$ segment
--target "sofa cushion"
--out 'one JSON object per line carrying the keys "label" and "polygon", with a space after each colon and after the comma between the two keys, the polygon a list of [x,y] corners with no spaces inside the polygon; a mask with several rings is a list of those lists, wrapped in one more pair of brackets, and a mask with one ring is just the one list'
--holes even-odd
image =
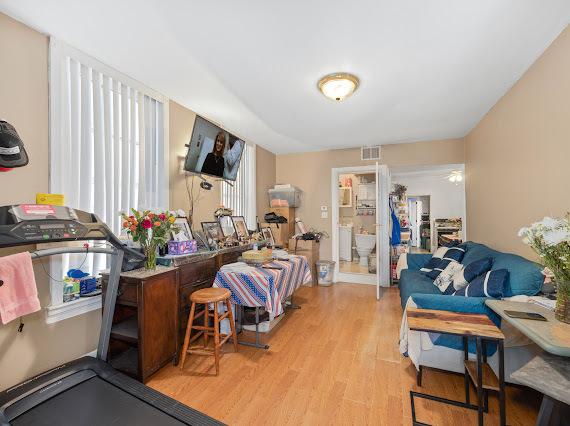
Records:
{"label": "sofa cushion", "polygon": [[452,284],[454,276],[459,272],[463,270],[463,266],[458,262],[450,262],[447,266],[437,277],[434,281],[433,284],[439,289],[441,293],[446,294],[452,294],[456,290]]}
{"label": "sofa cushion", "polygon": [[400,278],[399,285],[400,295],[402,308],[405,308],[405,305],[410,295],[414,293],[433,294],[441,294],[437,287],[433,285],[433,281],[423,273],[417,270],[411,270],[407,269],[402,271]]}
{"label": "sofa cushion", "polygon": [[510,297],[516,295],[528,295],[530,296],[538,294],[541,288],[544,278],[541,272],[542,268],[536,263],[517,255],[509,253],[505,253],[494,250],[482,244],[471,242],[465,242],[466,252],[462,263],[466,265],[486,257],[491,257],[493,260],[493,269],[505,269],[509,271],[504,291],[504,297]]}
{"label": "sofa cushion", "polygon": [[469,283],[479,276],[491,270],[493,263],[493,259],[490,257],[486,257],[475,261],[467,265],[455,274],[453,278],[453,285],[456,291],[464,287]]}
{"label": "sofa cushion", "polygon": [[486,297],[499,298],[503,297],[505,286],[509,273],[506,269],[502,269],[498,270],[492,270],[478,277],[467,285],[467,286],[455,292],[453,296],[478,297]]}
{"label": "sofa cushion", "polygon": [[430,260],[420,269],[423,272],[431,272],[440,262],[449,248],[447,247],[439,247],[434,253]]}

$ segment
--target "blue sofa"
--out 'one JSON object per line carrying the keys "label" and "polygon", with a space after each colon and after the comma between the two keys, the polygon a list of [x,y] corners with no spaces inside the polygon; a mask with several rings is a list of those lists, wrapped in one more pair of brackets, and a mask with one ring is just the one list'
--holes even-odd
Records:
{"label": "blue sofa", "polygon": [[[471,297],[458,297],[441,294],[437,287],[433,284],[433,280],[419,270],[431,259],[432,254],[407,254],[407,261],[408,269],[402,270],[399,283],[400,295],[402,308],[404,308],[409,297],[414,294],[414,300],[421,301],[422,307],[434,309],[450,310],[458,312],[491,313],[484,305],[485,298]],[[462,264],[467,265],[476,260],[491,256],[494,260],[492,269],[505,269],[509,270],[509,276],[505,289],[505,297],[517,295],[535,295],[539,293],[544,279],[539,265],[520,256],[494,250],[482,244],[471,242],[466,242],[466,252]]]}

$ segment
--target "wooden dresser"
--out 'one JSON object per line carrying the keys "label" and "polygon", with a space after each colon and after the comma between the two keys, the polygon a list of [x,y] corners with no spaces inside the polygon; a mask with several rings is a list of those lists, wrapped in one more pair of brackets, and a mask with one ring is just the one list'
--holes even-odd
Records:
{"label": "wooden dresser", "polygon": [[[167,267],[158,265],[155,271],[138,270],[126,272],[121,274],[112,330],[108,359],[113,367],[145,383],[151,375],[170,362],[177,363],[184,336],[190,309],[189,297],[196,290],[212,286],[216,273],[222,265],[235,262],[244,250],[250,249],[250,245],[220,251],[191,256],[186,259],[187,263]],[[108,274],[102,273],[103,295],[105,294],[108,278]]]}

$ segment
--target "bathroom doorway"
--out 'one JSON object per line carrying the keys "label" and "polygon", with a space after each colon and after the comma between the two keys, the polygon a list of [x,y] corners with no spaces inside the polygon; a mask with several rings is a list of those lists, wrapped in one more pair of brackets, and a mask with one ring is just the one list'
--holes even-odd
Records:
{"label": "bathroom doorway", "polygon": [[335,281],[368,284],[383,286],[389,286],[389,252],[388,229],[388,194],[390,186],[387,166],[371,166],[349,167],[332,169],[331,185],[333,189],[332,196],[332,218],[333,222],[332,237],[333,259],[335,263]]}

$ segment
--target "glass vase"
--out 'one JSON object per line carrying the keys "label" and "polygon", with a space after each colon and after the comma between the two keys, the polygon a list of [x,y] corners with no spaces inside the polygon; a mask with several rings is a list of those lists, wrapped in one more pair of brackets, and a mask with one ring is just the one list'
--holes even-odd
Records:
{"label": "glass vase", "polygon": [[152,244],[145,245],[143,248],[146,259],[144,265],[145,269],[148,270],[152,270],[156,269],[157,249],[157,248],[156,244]]}
{"label": "glass vase", "polygon": [[557,283],[557,295],[555,313],[555,318],[560,321],[566,323],[570,323],[570,282],[565,281]]}

